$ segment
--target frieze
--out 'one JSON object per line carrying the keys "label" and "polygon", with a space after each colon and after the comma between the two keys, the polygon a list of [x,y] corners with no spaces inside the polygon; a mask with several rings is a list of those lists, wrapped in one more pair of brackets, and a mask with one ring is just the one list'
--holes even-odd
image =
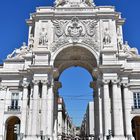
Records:
{"label": "frieze", "polygon": [[98,21],[97,19],[89,20],[80,20],[76,17],[74,17],[70,20],[64,20],[66,21],[60,20],[52,20],[52,22],[54,26],[54,41],[52,45],[51,51],[53,52],[59,48],[63,45],[69,43],[84,43],[89,45],[89,46],[97,51],[99,51],[99,47],[97,39],[97,25]]}
{"label": "frieze", "polygon": [[61,37],[64,33],[64,29],[65,25],[67,22],[68,21],[64,21],[52,20],[52,22],[54,26],[55,35],[58,37]]}
{"label": "frieze", "polygon": [[56,52],[54,51],[58,49],[63,45],[69,43],[67,39],[65,38],[60,38],[55,42],[53,42],[51,46],[52,46],[51,49],[52,52]]}
{"label": "frieze", "polygon": [[91,38],[85,38],[81,41],[84,43],[90,46],[91,49],[95,49],[98,53],[99,51],[99,45],[97,41],[93,41],[95,40]]}

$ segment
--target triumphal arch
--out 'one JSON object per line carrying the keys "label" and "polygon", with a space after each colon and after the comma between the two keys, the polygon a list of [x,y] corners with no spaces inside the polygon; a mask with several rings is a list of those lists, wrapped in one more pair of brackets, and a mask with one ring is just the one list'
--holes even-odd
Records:
{"label": "triumphal arch", "polygon": [[38,7],[35,13],[31,14],[30,19],[26,21],[29,26],[28,44],[24,43],[19,49],[15,49],[11,54],[9,54],[4,62],[0,67],[0,119],[0,140],[58,140],[57,126],[57,105],[58,89],[62,86],[59,80],[59,78],[62,72],[69,67],[74,66],[80,66],[89,71],[93,78],[90,84],[94,91],[95,134],[94,139],[97,140],[105,140],[109,139],[114,140],[140,140],[139,132],[140,130],[139,123],[140,125],[140,57],[137,49],[129,46],[127,42],[124,43],[123,39],[122,26],[125,22],[120,13],[115,11],[114,7],[110,6],[96,6],[95,3],[90,0],[55,0],[55,7]]}

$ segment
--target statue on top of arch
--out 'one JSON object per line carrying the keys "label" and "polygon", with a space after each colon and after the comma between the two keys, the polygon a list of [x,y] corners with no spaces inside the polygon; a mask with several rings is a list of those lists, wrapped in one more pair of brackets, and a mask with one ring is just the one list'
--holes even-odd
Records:
{"label": "statue on top of arch", "polygon": [[7,59],[16,58],[23,58],[21,57],[25,55],[29,52],[31,52],[31,48],[28,48],[28,47],[24,41],[22,45],[20,48],[14,50],[12,53],[7,56]]}
{"label": "statue on top of arch", "polygon": [[137,48],[131,48],[126,40],[124,45],[123,43],[123,51],[131,57],[134,57],[139,55],[139,53]]}
{"label": "statue on top of arch", "polygon": [[71,3],[84,3],[89,6],[92,6],[94,2],[94,0],[55,0],[55,3],[56,7],[66,5],[64,4]]}

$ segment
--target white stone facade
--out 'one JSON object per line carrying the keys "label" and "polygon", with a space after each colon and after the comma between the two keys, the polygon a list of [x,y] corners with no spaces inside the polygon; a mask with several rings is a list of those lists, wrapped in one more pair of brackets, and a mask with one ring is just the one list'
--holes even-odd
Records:
{"label": "white stone facade", "polygon": [[58,122],[58,131],[57,136],[58,134],[58,140],[70,139],[74,139],[75,137],[75,128],[74,124],[73,124],[71,119],[67,112],[64,101],[62,97],[59,97],[58,100],[58,120],[57,118]]}
{"label": "white stone facade", "polygon": [[93,127],[95,127],[94,122],[94,102],[92,101],[91,100],[88,104],[85,115],[84,116],[81,127],[81,135],[83,136],[81,136],[83,140],[87,140],[86,139],[90,140],[94,140],[94,137],[95,133],[94,132],[95,128]]}
{"label": "white stone facade", "polygon": [[[123,42],[122,26],[125,20],[121,18],[120,13],[115,11],[114,7],[110,6],[97,6],[89,0],[56,0],[56,4],[55,7],[38,7],[35,13],[31,14],[30,19],[26,21],[29,26],[29,33],[28,46],[24,43],[22,47],[13,51],[7,58],[0,68],[0,117],[0,140],[16,140],[18,138],[25,140],[36,140],[40,139],[44,140],[58,140],[57,124],[57,99],[58,95],[57,92],[61,85],[59,78],[60,74],[67,68],[71,66],[81,66],[88,70],[94,79],[90,86],[95,90],[94,99],[95,129],[95,140],[105,140],[109,139],[114,140],[133,140],[131,122],[133,118],[140,115],[139,105],[137,103],[137,97],[134,103],[133,95],[140,92],[140,57],[136,48],[131,48],[128,44]],[[15,124],[20,125],[20,129],[17,134],[13,134]]]}

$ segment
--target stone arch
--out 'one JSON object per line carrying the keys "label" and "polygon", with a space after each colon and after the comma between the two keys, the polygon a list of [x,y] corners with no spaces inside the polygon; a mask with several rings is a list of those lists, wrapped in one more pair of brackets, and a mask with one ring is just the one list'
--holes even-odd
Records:
{"label": "stone arch", "polygon": [[6,140],[17,140],[18,138],[17,137],[19,136],[16,134],[20,132],[15,133],[16,129],[17,129],[18,132],[20,127],[20,122],[21,122],[19,118],[20,117],[15,116],[11,116],[6,120],[5,124],[6,136]]}
{"label": "stone arch", "polygon": [[90,72],[90,74],[92,74],[93,68],[97,68],[99,64],[99,53],[92,48],[92,50],[89,46],[81,44],[78,44],[74,45],[71,44],[67,45],[63,47],[62,47],[55,52],[54,53],[52,57],[53,62],[52,63],[53,67],[58,69],[59,73],[61,74],[63,70],[72,66],[80,66],[84,68]]}
{"label": "stone arch", "polygon": [[133,136],[135,139],[136,140],[140,140],[140,116],[136,116],[132,119],[131,124],[132,122],[132,132]]}
{"label": "stone arch", "polygon": [[[96,70],[97,66],[98,68],[99,56],[98,52],[92,49],[88,46],[82,44],[78,44],[74,45],[70,44],[72,45],[65,46],[62,48],[61,48],[55,52],[54,51],[53,58],[53,64],[54,68],[56,68],[58,72],[58,76],[54,79],[56,83],[57,84],[54,84],[55,93],[57,93],[58,89],[61,88],[62,85],[60,81],[59,83],[60,77],[62,72],[69,68],[73,66],[79,66],[88,71],[94,81],[95,74],[94,76],[93,72],[95,68]],[[92,89],[96,87],[93,87],[93,80],[90,84],[90,86]],[[94,82],[96,83],[96,78]],[[96,111],[94,110],[93,110],[94,112]]]}

